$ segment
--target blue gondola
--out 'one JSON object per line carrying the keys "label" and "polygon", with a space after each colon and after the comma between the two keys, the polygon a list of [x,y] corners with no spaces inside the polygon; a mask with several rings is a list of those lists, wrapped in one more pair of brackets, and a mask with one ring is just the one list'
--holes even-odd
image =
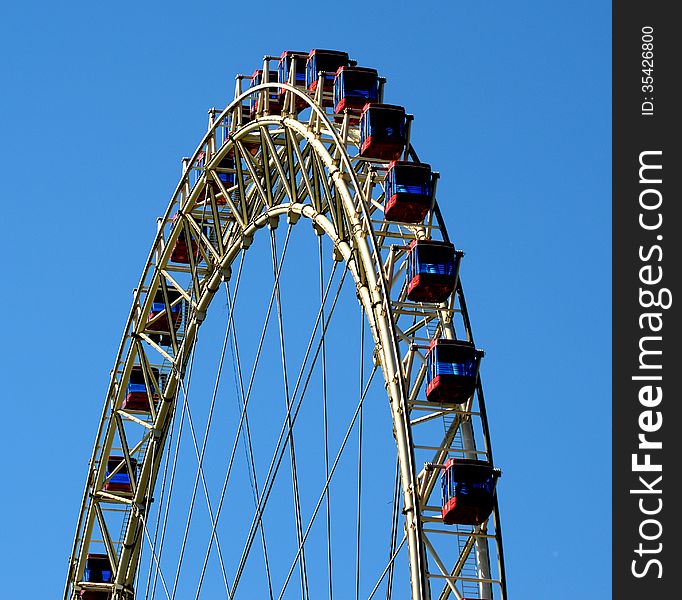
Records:
{"label": "blue gondola", "polygon": [[[105,473],[105,480],[110,474],[114,472],[121,463],[124,463],[112,477],[104,484],[103,489],[107,491],[130,493],[132,490],[131,479],[124,461],[124,457],[120,456],[110,456],[107,462],[107,467]],[[134,474],[138,463],[135,459],[130,458]]]}
{"label": "blue gondola", "polygon": [[334,113],[341,114],[347,109],[354,113],[353,120],[356,124],[365,105],[370,102],[379,102],[379,81],[378,74],[375,69],[356,67],[340,66],[336,73],[334,81]]}
{"label": "blue gondola", "polygon": [[[227,190],[235,185],[235,162],[233,157],[227,156],[218,163],[216,173],[224,188]],[[227,201],[223,194],[222,190],[218,189],[216,192],[215,199],[217,205],[223,205],[227,204]]]}
{"label": "blue gondola", "polygon": [[86,563],[84,573],[84,581],[92,583],[111,583],[113,574],[108,556],[105,554],[87,554]]}
{"label": "blue gondola", "polygon": [[445,464],[441,479],[443,501],[442,512],[442,519],[445,524],[480,525],[487,519],[493,509],[494,505],[496,482],[501,474],[500,470],[483,461],[467,459],[458,459],[450,458]]}
{"label": "blue gondola", "polygon": [[455,289],[458,266],[462,253],[456,252],[454,247],[451,243],[426,240],[415,240],[409,245],[408,258],[408,284],[407,299],[416,302],[432,302],[439,303],[445,301]]}
{"label": "blue gondola", "polygon": [[373,103],[369,103],[364,106],[361,116],[360,125],[361,144],[360,149],[360,155],[366,158],[391,161],[399,159],[405,148],[407,141],[407,125],[405,109],[401,106]]}
{"label": "blue gondola", "polygon": [[[293,51],[284,51],[280,57],[278,65],[278,83],[289,83],[292,64],[295,62],[295,72],[294,87],[302,90],[306,90],[306,65],[308,53]],[[296,111],[302,111],[307,105],[305,100],[297,96],[295,100],[295,105]],[[285,90],[280,90],[279,95],[280,103],[284,104],[285,94]]]}
{"label": "blue gondola", "polygon": [[309,54],[306,63],[306,89],[312,92],[316,91],[320,72],[325,72],[322,100],[322,106],[333,106],[333,100],[330,93],[326,92],[331,92],[336,73],[341,66],[351,66],[353,63],[346,52],[330,50],[312,49]]}
{"label": "blue gondola", "polygon": [[472,343],[462,340],[452,340],[440,338],[432,341],[427,356],[427,380],[426,397],[428,401],[444,404],[463,404],[473,395],[476,386],[480,361],[483,355],[482,351],[476,349]]}
{"label": "blue gondola", "polygon": [[235,177],[235,165],[233,157],[224,157],[218,164],[216,171],[217,175],[224,187],[228,188],[234,185]]}
{"label": "blue gondola", "polygon": [[422,222],[433,204],[433,176],[430,165],[423,163],[417,163],[402,161],[393,161],[389,165],[386,177],[386,186],[384,215],[387,220],[409,223]]}
{"label": "blue gondola", "polygon": [[[182,310],[184,301],[182,300],[180,292],[171,288],[167,288],[168,298],[171,307],[170,311],[171,315],[170,321],[167,314],[164,314],[148,326],[150,331],[149,336],[154,342],[167,346],[171,345],[170,324],[171,321],[176,332],[182,324],[183,311]],[[166,310],[166,306],[162,290],[158,289],[155,294],[148,320],[150,321]]]}
{"label": "blue gondola", "polygon": [[[272,115],[277,115],[281,114],[282,106],[278,89],[270,89],[268,92],[269,96],[268,107],[268,112]],[[250,96],[250,109],[249,113],[251,121],[255,119],[258,112],[262,93],[260,92]],[[263,70],[257,70],[252,74],[251,87],[255,87],[263,83]],[[277,82],[278,75],[276,71],[269,71],[268,82]]]}
{"label": "blue gondola", "polygon": [[[235,180],[235,163],[233,155],[224,157],[217,165],[216,173],[224,188],[228,189],[234,186]],[[197,204],[201,204],[210,198],[209,190],[213,191],[215,199],[216,205],[225,205],[227,202],[223,195],[222,190],[212,182],[208,181],[206,185],[197,198]]]}
{"label": "blue gondola", "polygon": [[[150,412],[149,398],[146,385],[143,371],[141,365],[133,365],[126,391],[126,395],[121,409],[131,412]],[[159,385],[159,369],[152,367],[153,378]],[[152,386],[152,398],[155,405],[158,401],[159,397]]]}
{"label": "blue gondola", "polygon": [[[106,554],[93,554],[87,555],[83,578],[83,582],[94,584],[102,583],[107,584],[113,583],[113,574],[109,558]],[[109,591],[88,589],[86,590],[81,590],[79,595],[81,600],[106,600],[111,597]]]}

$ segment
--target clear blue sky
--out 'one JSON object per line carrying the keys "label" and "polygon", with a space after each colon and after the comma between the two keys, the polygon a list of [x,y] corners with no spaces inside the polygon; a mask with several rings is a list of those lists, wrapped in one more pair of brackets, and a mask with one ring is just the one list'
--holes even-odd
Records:
{"label": "clear blue sky", "polygon": [[610,3],[579,0],[569,4],[524,0],[516,2],[397,2],[380,12],[377,2],[293,3],[284,11],[279,3],[160,2],[103,4],[4,3],[0,10],[1,92],[0,99],[0,153],[3,217],[0,251],[5,260],[3,283],[4,342],[0,350],[3,416],[0,428],[3,462],[1,580],[39,598],[60,596],[88,460],[107,381],[134,288],[151,242],[157,216],[162,213],[180,174],[180,158],[190,154],[205,131],[208,107],[225,105],[233,91],[234,75],[257,69],[263,54],[316,47],[345,49],[363,65],[374,66],[388,79],[387,98],[415,115],[412,140],[422,157],[440,171],[439,198],[452,237],[466,253],[462,276],[478,345],[486,350],[483,374],[496,459],[505,472],[499,486],[510,596],[527,600],[610,597],[611,305],[610,278],[611,228]]}

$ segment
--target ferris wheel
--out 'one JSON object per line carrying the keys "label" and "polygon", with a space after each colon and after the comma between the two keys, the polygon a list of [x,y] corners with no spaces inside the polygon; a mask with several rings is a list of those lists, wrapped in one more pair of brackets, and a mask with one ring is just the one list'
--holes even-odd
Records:
{"label": "ferris wheel", "polygon": [[402,106],[384,102],[385,81],[374,69],[361,67],[344,52],[316,49],[264,57],[262,69],[237,77],[234,100],[223,110],[210,109],[208,130],[192,156],[183,160],[182,176],[162,218],[134,297],[111,377],[88,471],[64,592],[64,600],[125,600],[147,598],[303,598],[507,599],[496,485],[500,472],[494,465],[479,369],[484,353],[475,346],[460,276],[461,251],[450,241],[436,201],[437,173],[419,159],[409,140],[412,118]]}

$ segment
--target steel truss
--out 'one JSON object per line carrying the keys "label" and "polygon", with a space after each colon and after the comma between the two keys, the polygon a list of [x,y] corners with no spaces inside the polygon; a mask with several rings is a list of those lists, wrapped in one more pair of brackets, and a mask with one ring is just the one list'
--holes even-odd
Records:
{"label": "steel truss", "polygon": [[[390,582],[400,548],[407,548],[412,599],[507,598],[498,505],[489,520],[479,527],[447,526],[441,522],[438,483],[441,465],[453,455],[493,462],[481,381],[474,396],[465,406],[438,405],[423,399],[426,365],[425,350],[434,338],[474,340],[460,280],[452,297],[443,304],[414,303],[406,300],[406,248],[412,239],[449,239],[436,202],[425,223],[412,226],[383,220],[385,162],[357,157],[359,134],[347,115],[338,123],[322,107],[322,78],[313,97],[292,85],[267,82],[272,57],[264,57],[264,84],[241,91],[243,76],[238,77],[235,98],[224,111],[209,110],[209,129],[191,158],[183,160],[183,174],[164,215],[137,288],[111,377],[91,459],[68,571],[64,600],[75,600],[83,590],[102,590],[117,600],[134,598],[136,576],[144,543],[151,547],[152,561],[157,559],[146,519],[159,474],[199,328],[218,289],[233,278],[234,267],[261,229],[275,231],[282,216],[292,228],[304,218],[333,243],[334,260],[344,265],[352,279],[375,346],[374,359],[383,376],[390,405],[396,448],[404,540],[394,534],[393,553],[372,595],[383,579]],[[148,414],[134,414],[121,408],[134,363],[141,365],[151,408]],[[84,582],[85,558],[96,544],[103,546],[113,568],[113,584]],[[179,303],[185,308],[183,323],[175,332],[170,326],[170,345],[158,343],[158,326]],[[180,235],[197,240],[198,253],[189,252],[189,265],[172,264],[170,256]],[[108,491],[105,486],[117,473],[126,471],[131,478],[131,492]],[[285,89],[285,107],[281,115],[269,115],[269,92]],[[234,156],[233,184],[226,187],[219,164],[227,156]],[[258,95],[260,110],[255,120],[245,122],[245,104],[251,95]],[[149,321],[153,302],[160,292],[166,309]],[[306,121],[299,120],[295,106],[302,101],[309,109]],[[110,456],[123,456],[114,471],[105,475]],[[304,530],[300,528],[298,557],[305,549]],[[419,161],[410,144],[404,158]],[[163,373],[159,382],[154,378],[153,367]],[[213,521],[217,507],[208,507]]]}

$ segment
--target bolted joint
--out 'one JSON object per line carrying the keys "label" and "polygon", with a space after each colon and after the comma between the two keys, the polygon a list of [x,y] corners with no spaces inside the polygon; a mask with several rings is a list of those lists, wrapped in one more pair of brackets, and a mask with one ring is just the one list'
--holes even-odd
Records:
{"label": "bolted joint", "polygon": [[430,462],[426,462],[425,464],[424,462],[424,470],[428,472],[436,470],[440,470],[445,469],[445,465],[443,464]]}

